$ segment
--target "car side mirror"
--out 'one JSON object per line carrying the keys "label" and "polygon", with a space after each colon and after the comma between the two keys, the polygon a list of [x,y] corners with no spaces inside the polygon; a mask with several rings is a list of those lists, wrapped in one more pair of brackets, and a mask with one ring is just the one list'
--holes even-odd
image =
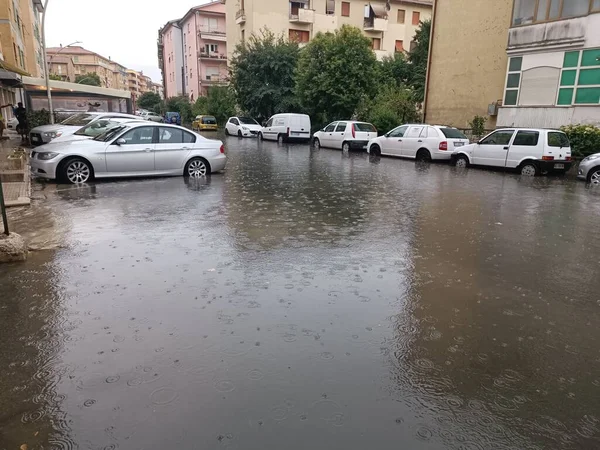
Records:
{"label": "car side mirror", "polygon": [[121,138],[119,138],[115,143],[120,146],[121,145],[127,144],[126,143],[127,141],[125,139]]}

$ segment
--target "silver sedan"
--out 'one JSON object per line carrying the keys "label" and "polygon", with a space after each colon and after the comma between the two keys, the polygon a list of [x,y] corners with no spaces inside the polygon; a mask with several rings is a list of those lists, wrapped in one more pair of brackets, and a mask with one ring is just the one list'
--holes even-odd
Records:
{"label": "silver sedan", "polygon": [[147,176],[174,176],[201,177],[224,169],[226,162],[225,150],[222,141],[207,139],[180,126],[136,121],[119,124],[93,139],[51,143],[38,147],[32,152],[30,162],[32,171],[35,176],[50,179],[56,179],[74,184],[85,183],[95,178]]}
{"label": "silver sedan", "polygon": [[596,153],[589,156],[583,159],[580,164],[578,168],[578,178],[584,180],[589,183],[596,185],[600,185],[600,153]]}

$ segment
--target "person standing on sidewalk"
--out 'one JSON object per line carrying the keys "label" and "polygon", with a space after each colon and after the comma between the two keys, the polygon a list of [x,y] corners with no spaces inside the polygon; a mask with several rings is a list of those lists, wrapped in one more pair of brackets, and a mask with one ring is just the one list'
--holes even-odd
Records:
{"label": "person standing on sidewalk", "polygon": [[14,114],[18,121],[17,131],[21,136],[23,141],[27,140],[27,136],[29,131],[27,115],[27,110],[23,106],[22,102],[19,102],[16,108],[13,105],[13,110]]}

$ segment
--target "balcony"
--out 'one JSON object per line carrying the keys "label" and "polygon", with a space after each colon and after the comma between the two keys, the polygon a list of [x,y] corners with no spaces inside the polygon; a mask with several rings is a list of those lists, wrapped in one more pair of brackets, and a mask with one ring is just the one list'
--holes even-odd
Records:
{"label": "balcony", "polygon": [[202,51],[198,52],[198,57],[201,59],[223,62],[227,62],[227,55],[222,53],[214,52],[207,52],[204,50],[200,50]]}
{"label": "balcony", "polygon": [[207,29],[201,29],[199,33],[200,38],[205,40],[209,40],[225,42],[227,41],[226,32],[221,30]]}
{"label": "balcony", "polygon": [[313,24],[315,20],[315,10],[309,9],[299,8],[301,9],[292,9],[289,18],[289,22],[296,23]]}
{"label": "balcony", "polygon": [[236,16],[236,24],[240,25],[244,23],[245,23],[246,19],[245,10],[243,9],[241,9],[237,11]]}
{"label": "balcony", "polygon": [[215,75],[206,75],[206,77],[200,82],[204,85],[212,86],[217,85],[223,85],[228,83],[228,81],[225,76]]}
{"label": "balcony", "polygon": [[363,27],[365,31],[382,32],[387,31],[388,27],[388,19],[382,18],[372,17],[370,18],[365,18]]}

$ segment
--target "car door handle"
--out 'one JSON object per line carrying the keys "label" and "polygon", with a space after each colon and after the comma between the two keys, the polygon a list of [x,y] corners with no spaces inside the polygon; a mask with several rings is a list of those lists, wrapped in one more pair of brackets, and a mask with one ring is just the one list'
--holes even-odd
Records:
{"label": "car door handle", "polygon": [[502,149],[506,150],[509,150],[509,146],[506,146]]}
{"label": "car door handle", "polygon": [[398,139],[398,142],[402,142],[402,139]]}
{"label": "car door handle", "polygon": [[143,150],[146,152],[150,152],[154,149],[150,148],[147,148]]}
{"label": "car door handle", "polygon": [[421,140],[416,141],[419,143],[420,143],[424,142]]}

